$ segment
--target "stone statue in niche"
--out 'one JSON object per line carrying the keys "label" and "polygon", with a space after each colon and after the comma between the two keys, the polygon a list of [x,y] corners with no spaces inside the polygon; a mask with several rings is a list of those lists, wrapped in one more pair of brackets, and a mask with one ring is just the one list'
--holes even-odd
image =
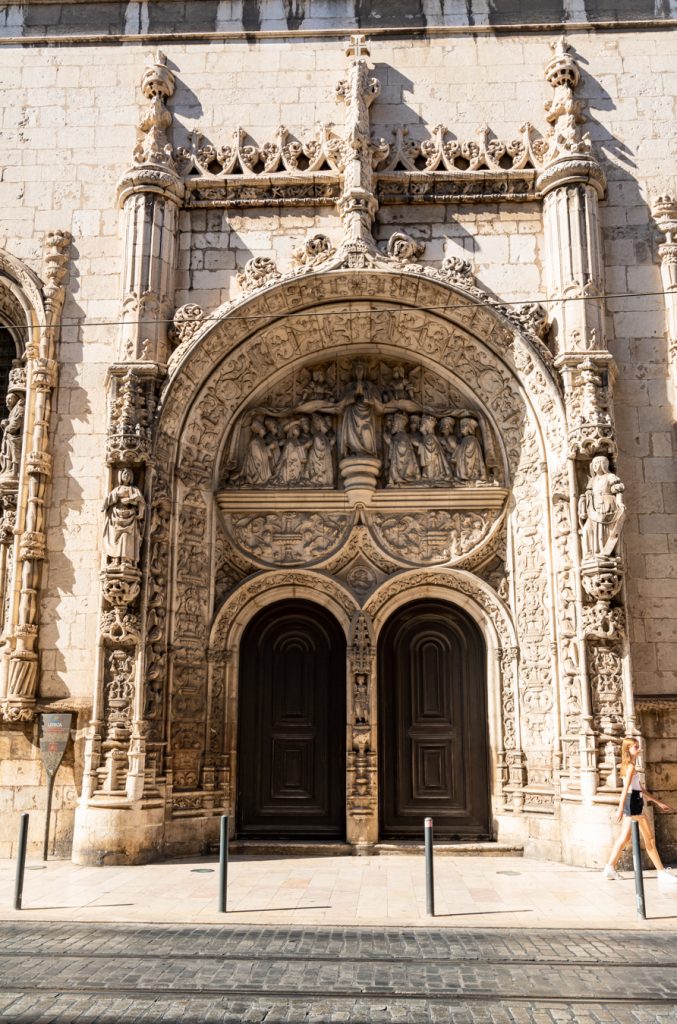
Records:
{"label": "stone statue in niche", "polygon": [[107,566],[112,567],[138,568],[146,505],[142,492],[133,484],[133,474],[131,469],[125,468],[120,471],[119,483],[109,494],[105,500],[103,509],[105,516],[103,543]]}
{"label": "stone statue in niche", "polygon": [[332,452],[335,442],[334,438],[330,432],[330,423],[328,419],[318,413],[312,415],[311,426],[312,434],[306,464],[306,479],[310,485],[318,487],[333,487],[335,482],[334,468]]}
{"label": "stone statue in niche", "polygon": [[487,472],[481,442],[477,435],[478,425],[477,420],[471,417],[463,417],[460,421],[460,439],[455,454],[455,472],[458,479],[464,482],[483,482],[487,480]]}
{"label": "stone statue in niche", "polygon": [[584,558],[599,557],[607,558],[614,555],[619,542],[626,510],[622,497],[624,486],[619,477],[610,471],[608,459],[604,456],[597,456],[592,459],[590,466],[590,475],[585,490],[579,499],[578,510]]}
{"label": "stone statue in niche", "polygon": [[472,409],[461,408],[455,387],[424,367],[400,363],[390,364],[370,356],[352,362],[340,356],[333,361],[302,369],[274,385],[265,400],[249,411],[244,430],[235,437],[236,449],[227,460],[227,486],[259,488],[321,488],[362,486],[355,474],[368,474],[379,487],[481,485],[496,481],[496,469],[487,470],[484,451],[486,425]]}
{"label": "stone statue in niche", "polygon": [[25,406],[25,401],[23,395],[11,390],[7,395],[6,400],[9,415],[0,422],[3,432],[0,447],[0,475],[6,478],[18,478],[21,454],[23,425]]}
{"label": "stone statue in niche", "polygon": [[429,483],[439,483],[451,480],[451,471],[444,454],[442,445],[435,433],[436,420],[434,416],[427,414],[422,416],[420,431],[420,439],[417,443],[418,455],[421,468],[421,478]]}
{"label": "stone statue in niche", "polygon": [[362,673],[358,673],[355,677],[354,693],[353,697],[354,705],[354,722],[358,725],[368,725],[370,717],[369,712],[368,678],[366,674]]}

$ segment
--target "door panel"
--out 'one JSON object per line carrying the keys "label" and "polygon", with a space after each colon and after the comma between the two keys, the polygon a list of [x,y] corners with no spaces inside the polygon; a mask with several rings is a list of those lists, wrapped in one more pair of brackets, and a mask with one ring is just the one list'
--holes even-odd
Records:
{"label": "door panel", "polygon": [[381,832],[384,837],[422,835],[424,816],[433,816],[437,836],[474,839],[490,837],[484,642],[476,625],[460,608],[441,602],[419,601],[400,609],[386,624],[379,639],[380,777]]}
{"label": "door panel", "polygon": [[345,639],[335,619],[321,606],[301,601],[289,601],[265,609],[254,618],[243,635],[240,657],[238,768],[238,832],[242,835],[316,838],[343,837],[345,827]]}

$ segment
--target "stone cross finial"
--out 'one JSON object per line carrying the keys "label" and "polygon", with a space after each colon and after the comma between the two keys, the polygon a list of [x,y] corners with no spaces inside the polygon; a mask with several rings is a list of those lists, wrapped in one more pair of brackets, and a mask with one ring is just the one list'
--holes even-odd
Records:
{"label": "stone cross finial", "polygon": [[350,36],[350,41],[346,49],[346,56],[351,57],[358,61],[363,57],[369,57],[370,53],[366,39],[363,34],[354,34]]}
{"label": "stone cross finial", "polygon": [[342,145],[342,194],[339,203],[340,214],[346,226],[348,239],[373,243],[371,228],[378,206],[375,190],[374,171],[374,157],[377,150],[381,159],[389,151],[386,143],[375,144],[371,141],[369,110],[370,106],[380,93],[380,84],[377,78],[370,77],[365,56],[369,54],[364,35],[353,35],[346,52],[349,56],[353,56],[346,79],[337,84],[336,97],[345,103],[347,108],[344,135]]}

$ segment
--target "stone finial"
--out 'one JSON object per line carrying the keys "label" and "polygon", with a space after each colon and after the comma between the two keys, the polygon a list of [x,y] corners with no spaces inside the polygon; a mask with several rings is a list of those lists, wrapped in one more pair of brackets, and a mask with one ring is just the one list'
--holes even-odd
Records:
{"label": "stone finial", "polygon": [[144,96],[150,100],[160,96],[166,99],[173,95],[175,88],[175,79],[173,73],[167,66],[167,57],[162,51],[158,50],[155,55],[151,54],[147,56],[147,64],[142,79],[141,86]]}
{"label": "stone finial", "polygon": [[561,36],[556,42],[551,43],[553,54],[545,69],[545,78],[553,88],[564,87],[572,91],[578,86],[580,79],[580,71],[577,63],[571,53],[571,48],[567,43],[565,37]]}
{"label": "stone finial", "polygon": [[364,34],[352,34],[345,51],[347,57],[353,58],[357,61],[370,56],[370,51]]}
{"label": "stone finial", "polygon": [[149,102],[141,113],[137,128],[137,144],[134,151],[134,159],[137,164],[160,166],[171,170],[175,170],[172,149],[166,134],[172,123],[172,116],[166,107],[166,100],[173,95],[175,87],[174,75],[166,65],[166,56],[158,50],[156,55],[149,55],[141,83],[141,88],[144,95]]}
{"label": "stone finial", "polygon": [[665,242],[670,245],[677,244],[677,196],[666,194],[655,198],[652,203],[652,210],[654,218],[660,230],[665,236]]}

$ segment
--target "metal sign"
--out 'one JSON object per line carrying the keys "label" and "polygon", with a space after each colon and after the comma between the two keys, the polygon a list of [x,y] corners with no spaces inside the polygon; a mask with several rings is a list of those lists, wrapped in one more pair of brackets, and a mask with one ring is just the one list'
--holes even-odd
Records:
{"label": "metal sign", "polygon": [[48,776],[53,777],[56,773],[62,761],[70,735],[70,730],[73,714],[56,714],[46,713],[40,715],[41,723],[40,748],[42,759]]}

